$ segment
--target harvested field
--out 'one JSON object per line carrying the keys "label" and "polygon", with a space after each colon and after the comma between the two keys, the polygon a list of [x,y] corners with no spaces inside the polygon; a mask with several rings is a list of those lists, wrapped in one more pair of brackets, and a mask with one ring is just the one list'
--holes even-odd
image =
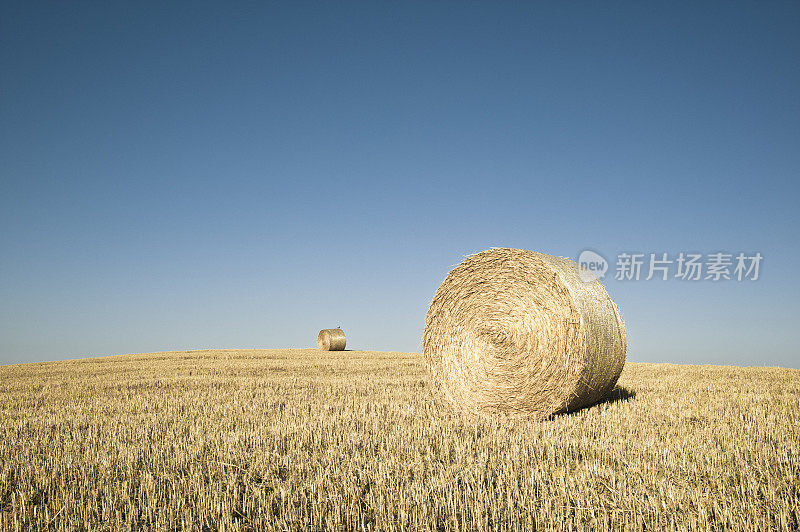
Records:
{"label": "harvested field", "polygon": [[539,422],[492,416],[475,420],[439,408],[420,354],[352,351],[323,353],[310,350],[224,350],[145,354],[0,367],[0,528],[60,527],[255,528],[434,529],[555,527],[630,528],[800,528],[800,370],[628,363],[609,401]]}

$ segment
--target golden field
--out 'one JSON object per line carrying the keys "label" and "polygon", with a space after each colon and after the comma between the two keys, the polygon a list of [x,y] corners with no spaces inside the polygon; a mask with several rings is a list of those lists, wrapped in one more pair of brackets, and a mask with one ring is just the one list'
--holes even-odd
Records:
{"label": "golden field", "polygon": [[800,520],[800,370],[628,363],[610,401],[539,423],[503,418],[467,419],[438,405],[420,354],[358,351],[332,352],[293,350],[222,350],[143,354],[0,367],[0,528],[177,529],[253,529],[440,530],[557,528],[562,529],[798,529]]}

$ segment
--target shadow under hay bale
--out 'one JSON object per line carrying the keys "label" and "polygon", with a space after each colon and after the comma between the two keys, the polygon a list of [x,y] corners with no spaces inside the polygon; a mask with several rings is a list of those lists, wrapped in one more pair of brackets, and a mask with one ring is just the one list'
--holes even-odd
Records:
{"label": "shadow under hay bale", "polygon": [[636,392],[620,386],[615,386],[613,390],[610,392],[602,399],[596,403],[587,405],[576,410],[568,412],[557,413],[552,416],[563,415],[569,416],[585,410],[588,410],[603,405],[607,405],[619,402],[626,402],[636,398]]}
{"label": "shadow under hay bale", "polygon": [[598,404],[611,403],[630,400],[636,398],[636,392],[628,389],[624,387],[616,386],[604,399],[598,402]]}
{"label": "shadow under hay bale", "polygon": [[443,396],[454,406],[468,413],[502,413],[542,419],[557,413],[572,411],[594,404],[605,398],[614,387],[624,366],[626,351],[625,327],[618,310],[599,281],[582,279],[577,264],[572,260],[524,250],[499,248],[472,255],[451,271],[438,290],[428,311],[423,339],[423,348],[427,364]]}

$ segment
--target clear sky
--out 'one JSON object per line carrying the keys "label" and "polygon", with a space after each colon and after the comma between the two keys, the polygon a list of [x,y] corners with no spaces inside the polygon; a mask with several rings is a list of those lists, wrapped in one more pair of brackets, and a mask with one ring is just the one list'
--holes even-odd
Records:
{"label": "clear sky", "polygon": [[342,325],[353,349],[419,351],[426,309],[445,274],[467,254],[493,247],[517,247],[575,258],[588,247],[614,263],[619,252],[763,254],[758,281],[614,280],[613,270],[604,282],[628,325],[629,361],[800,366],[798,265],[800,145],[800,3],[366,2],[362,3],[38,2],[0,3],[0,364],[160,350],[250,347],[313,347],[318,329]]}

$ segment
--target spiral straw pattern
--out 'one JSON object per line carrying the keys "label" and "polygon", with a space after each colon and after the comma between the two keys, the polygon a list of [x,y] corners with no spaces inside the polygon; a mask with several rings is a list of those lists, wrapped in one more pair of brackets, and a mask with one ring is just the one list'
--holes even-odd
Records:
{"label": "spiral straw pattern", "polygon": [[506,413],[541,419],[560,412],[571,411],[593,404],[604,398],[615,385],[625,363],[626,349],[625,327],[618,310],[599,280],[584,282],[579,275],[578,265],[572,260],[519,249],[495,248],[468,257],[448,275],[437,291],[427,313],[423,344],[427,364],[444,397],[461,410],[471,413]]}
{"label": "spiral straw pattern", "polygon": [[319,350],[328,351],[341,351],[345,349],[346,343],[346,336],[342,329],[338,328],[333,329],[324,329],[319,331],[318,338],[318,346]]}

